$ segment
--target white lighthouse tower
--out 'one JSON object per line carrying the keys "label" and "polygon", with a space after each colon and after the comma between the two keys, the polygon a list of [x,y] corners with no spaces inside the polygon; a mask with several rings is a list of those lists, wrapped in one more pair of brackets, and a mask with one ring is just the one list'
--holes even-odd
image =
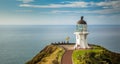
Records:
{"label": "white lighthouse tower", "polygon": [[76,36],[76,42],[74,48],[77,49],[81,49],[79,48],[83,49],[90,48],[88,45],[87,40],[87,34],[88,36],[87,27],[87,23],[83,20],[83,16],[81,16],[81,20],[78,21],[76,27],[76,31],[74,33]]}

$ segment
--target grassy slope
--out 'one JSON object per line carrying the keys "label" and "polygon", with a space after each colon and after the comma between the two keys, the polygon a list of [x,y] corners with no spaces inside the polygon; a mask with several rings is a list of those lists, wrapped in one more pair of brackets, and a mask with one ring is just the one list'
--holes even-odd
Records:
{"label": "grassy slope", "polygon": [[94,45],[90,46],[92,47],[92,49],[82,50],[74,50],[72,55],[72,59],[74,63],[75,64],[120,64],[119,62],[120,60],[119,61],[120,55],[120,54],[114,53],[109,51],[102,47]]}
{"label": "grassy slope", "polygon": [[[120,54],[114,53],[109,51],[102,47],[94,45],[92,45],[92,49],[82,50],[74,50],[72,55],[72,59],[74,63],[75,64],[120,64],[119,62],[120,60]],[[47,46],[39,53],[31,60],[26,63],[27,64],[59,64],[61,63],[61,59],[65,51],[63,48],[59,47],[59,45],[49,45]]]}
{"label": "grassy slope", "polygon": [[47,46],[39,53],[31,60],[26,63],[27,64],[60,64],[62,56],[65,50],[62,48],[58,46],[54,45],[49,45]]}

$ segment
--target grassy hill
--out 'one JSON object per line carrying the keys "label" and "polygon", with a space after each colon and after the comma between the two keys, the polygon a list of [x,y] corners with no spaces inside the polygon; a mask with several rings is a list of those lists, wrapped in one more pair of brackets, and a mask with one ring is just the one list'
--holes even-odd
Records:
{"label": "grassy hill", "polygon": [[[120,54],[112,52],[100,46],[95,45],[91,45],[92,48],[90,49],[74,50],[72,54],[72,60],[74,64],[120,64]],[[65,51],[63,48],[58,45],[49,45],[47,46],[39,53],[34,57],[33,58],[33,59],[25,63],[28,64],[61,64],[61,60],[63,55]]]}
{"label": "grassy hill", "polygon": [[49,45],[47,46],[39,53],[31,60],[26,63],[27,64],[60,64],[62,56],[65,50],[62,48],[56,45]]}
{"label": "grassy hill", "polygon": [[91,45],[92,49],[82,50],[74,50],[72,55],[72,59],[74,64],[120,64],[120,54],[115,53],[111,52],[100,46],[95,45]]}

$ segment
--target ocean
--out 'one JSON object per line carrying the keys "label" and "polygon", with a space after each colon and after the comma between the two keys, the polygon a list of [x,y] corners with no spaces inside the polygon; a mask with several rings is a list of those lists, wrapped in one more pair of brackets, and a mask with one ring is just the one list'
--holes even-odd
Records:
{"label": "ocean", "polygon": [[[74,25],[1,25],[0,28],[0,64],[23,64],[34,57],[34,56],[42,50],[45,46],[55,42],[60,42],[65,41],[65,38],[69,36],[70,37],[70,41],[71,43],[75,43],[75,35],[73,34],[76,28],[76,26]],[[118,53],[120,53],[120,25],[92,25],[88,26],[88,28],[89,33],[88,36],[88,43],[93,44],[100,45],[106,48],[111,51]]]}

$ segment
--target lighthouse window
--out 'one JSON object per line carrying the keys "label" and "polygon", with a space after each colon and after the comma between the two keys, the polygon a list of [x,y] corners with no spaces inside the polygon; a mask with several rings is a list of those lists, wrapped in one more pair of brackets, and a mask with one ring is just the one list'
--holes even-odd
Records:
{"label": "lighthouse window", "polygon": [[82,31],[83,27],[81,23],[79,26],[79,31]]}

